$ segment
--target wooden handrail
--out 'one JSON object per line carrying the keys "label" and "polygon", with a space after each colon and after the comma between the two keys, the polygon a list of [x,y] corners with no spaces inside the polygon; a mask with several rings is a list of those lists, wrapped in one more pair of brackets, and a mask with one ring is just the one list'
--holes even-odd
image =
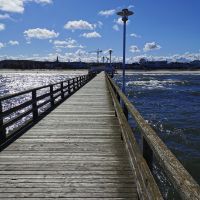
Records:
{"label": "wooden handrail", "polygon": [[163,199],[158,187],[152,175],[144,158],[143,157],[135,138],[132,132],[132,130],[129,124],[122,108],[120,104],[119,98],[116,94],[108,78],[106,79],[107,81],[108,87],[112,97],[117,116],[118,117],[122,132],[122,137],[125,143],[130,159],[133,170],[135,174],[138,194],[140,200],[161,200]]}
{"label": "wooden handrail", "polygon": [[[182,199],[200,200],[200,187],[174,155],[167,147],[157,134],[151,127],[144,119],[134,106],[121,91],[112,79],[106,74],[106,79],[113,98],[116,105],[115,107],[118,114],[118,116],[121,108],[120,101],[123,106],[123,112],[126,116],[124,117],[128,118],[128,113],[130,114],[138,125],[141,131],[143,139],[143,156],[148,164],[150,171],[152,168],[152,159],[154,155],[157,160],[171,182]],[[132,143],[132,148],[134,148],[136,141],[131,137],[125,142]],[[139,147],[135,147],[136,154],[132,155],[130,159],[137,159],[137,153],[136,149]],[[145,164],[142,170],[146,171]],[[137,165],[141,163],[135,163],[137,169]],[[140,177],[137,174],[136,177]],[[133,136],[133,132],[130,130],[132,133]],[[137,186],[140,187],[142,186]]]}
{"label": "wooden handrail", "polygon": [[[74,93],[85,84],[93,78],[96,74],[87,74],[89,75],[84,75],[70,79],[60,82],[44,86],[31,89],[21,92],[13,94],[0,97],[0,150],[1,150],[16,137],[21,134],[30,127],[32,126],[40,120],[47,114],[66,99]],[[20,104],[6,110],[2,109],[5,102],[17,97],[21,98],[20,97],[27,94],[31,94],[28,100]],[[26,121],[21,126],[17,127],[10,133],[6,129],[14,125],[23,118],[31,114],[32,118]],[[45,88],[49,91],[43,91],[42,95],[40,90]],[[16,115],[10,119],[6,121],[5,119],[10,117],[12,115]],[[45,110],[41,110],[41,107],[43,107],[46,106]],[[54,86],[59,86],[55,88]]]}

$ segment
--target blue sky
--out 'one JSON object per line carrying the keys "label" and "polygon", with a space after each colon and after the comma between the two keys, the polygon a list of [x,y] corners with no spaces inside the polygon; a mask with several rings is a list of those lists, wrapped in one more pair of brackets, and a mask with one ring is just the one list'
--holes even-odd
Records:
{"label": "blue sky", "polygon": [[122,27],[120,19],[117,18],[116,12],[123,8],[128,8],[136,13],[130,18],[127,28],[127,62],[137,61],[144,57],[150,60],[189,61],[188,60],[200,59],[200,28],[199,24],[200,14],[200,0],[194,0],[189,1],[183,0],[156,0],[152,1],[146,0],[51,0],[0,0],[0,59],[10,58],[44,60],[54,60],[58,54],[60,59],[66,61],[70,60],[73,61],[77,60],[90,61],[96,60],[95,53],[90,53],[98,48],[103,50],[102,56],[108,56],[107,51],[113,49],[113,57],[115,61],[121,60],[122,50]]}

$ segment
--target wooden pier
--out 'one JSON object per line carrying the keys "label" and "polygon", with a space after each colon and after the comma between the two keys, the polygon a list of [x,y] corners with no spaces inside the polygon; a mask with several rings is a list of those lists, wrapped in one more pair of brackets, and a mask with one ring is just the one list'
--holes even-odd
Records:
{"label": "wooden pier", "polygon": [[109,92],[106,86],[104,75],[100,74],[53,111],[19,139],[12,144],[0,154],[0,199],[15,199],[32,198],[37,199],[50,198],[54,199],[58,198],[73,199],[71,198],[82,199],[89,199],[93,198],[100,199],[104,198],[125,199],[137,199],[135,180],[121,137],[121,133],[119,123],[116,117]]}
{"label": "wooden pier", "polygon": [[[151,167],[151,159],[146,158],[147,164],[138,148],[131,129],[126,120],[127,114],[130,110],[130,106],[116,87],[112,85],[111,79],[107,78],[103,72],[86,84],[82,81],[79,85],[85,85],[57,107],[19,138],[0,153],[0,200],[29,199],[29,200],[52,199],[115,199],[119,200],[126,199],[153,199],[163,199],[150,171]],[[151,158],[153,153],[162,161],[163,157],[158,156],[169,156],[171,163],[172,172],[169,173],[175,180],[175,186],[179,184],[185,188],[189,187],[182,195],[183,199],[198,199],[199,191],[199,186],[174,158],[168,151],[157,155],[157,149],[152,147],[148,137],[152,137],[155,146],[159,140],[152,135],[152,130],[148,129],[139,116],[138,120],[146,131],[149,131],[150,134],[144,137],[144,156]],[[185,177],[173,177],[173,176],[177,169],[181,170],[178,175],[184,175]],[[125,102],[124,113],[118,101],[120,99]],[[63,84],[61,84],[61,97],[63,90]],[[167,168],[168,163],[164,163],[164,169]],[[164,152],[166,147],[160,144]],[[182,189],[177,187],[180,193]]]}

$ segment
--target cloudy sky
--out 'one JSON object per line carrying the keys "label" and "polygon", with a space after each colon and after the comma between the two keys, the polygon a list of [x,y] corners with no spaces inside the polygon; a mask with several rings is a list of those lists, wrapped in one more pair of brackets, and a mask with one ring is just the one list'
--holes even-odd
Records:
{"label": "cloudy sky", "polygon": [[189,60],[200,59],[200,28],[199,24],[200,14],[200,0],[194,0],[189,1],[183,0],[156,0],[152,1],[146,0],[0,0],[0,59],[10,58],[44,60],[55,60],[57,54],[62,61],[77,61],[81,59],[83,61],[92,61],[96,59],[95,53],[91,53],[99,48],[103,50],[102,56],[108,56],[107,51],[112,48],[115,61],[121,60],[122,51],[122,22],[115,13],[123,8],[128,8],[136,13],[129,18],[127,29],[127,62],[132,62],[144,57],[150,60],[161,60],[165,59],[170,60],[187,61]]}

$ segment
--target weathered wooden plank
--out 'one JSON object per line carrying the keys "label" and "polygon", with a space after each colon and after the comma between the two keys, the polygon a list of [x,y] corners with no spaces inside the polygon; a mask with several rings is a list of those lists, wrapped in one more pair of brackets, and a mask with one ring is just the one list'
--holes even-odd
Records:
{"label": "weathered wooden plank", "polygon": [[122,170],[126,171],[130,171],[131,169],[129,165],[129,163],[123,163],[125,164],[119,166],[117,163],[109,163],[111,164],[104,163],[103,165],[100,163],[94,163],[90,162],[89,164],[87,163],[75,163],[59,164],[55,163],[47,164],[48,163],[42,164],[38,163],[40,164],[35,163],[35,164],[30,163],[24,164],[17,164],[14,166],[11,164],[1,164],[0,167],[0,171],[56,171],[54,170],[60,171],[65,170],[72,171],[76,170],[79,171],[115,171],[122,171]]}
{"label": "weathered wooden plank", "polygon": [[[67,200],[75,200],[73,199],[80,200],[98,200],[98,198],[92,198],[90,197],[86,198],[88,197],[75,198],[71,197],[73,198],[68,197],[67,199],[66,197],[63,199]],[[106,196],[106,200],[125,200],[129,199],[134,200],[138,200],[138,198],[136,197],[132,198],[134,197],[117,198],[119,197],[111,198],[113,197],[107,198]],[[14,198],[9,198],[9,200],[19,200],[23,199],[30,200],[41,200],[41,198],[30,198],[32,197],[28,198],[16,197]],[[47,197],[43,197],[42,200],[60,200],[64,198],[60,197],[61,198],[57,197],[59,198],[52,197],[51,199],[51,197],[45,198]],[[1,200],[7,200],[7,198],[1,198]]]}
{"label": "weathered wooden plank", "polygon": [[[68,183],[64,183],[61,185],[65,188],[71,188],[69,187],[78,188],[108,188],[108,189],[112,188],[116,189],[121,188],[119,189],[127,188],[131,188],[135,189],[136,186],[134,182],[133,183],[127,182],[123,183],[123,184],[119,182],[113,182],[115,183],[110,182],[106,183],[107,182],[103,182],[87,183],[89,182],[75,183],[72,182]],[[60,188],[60,183],[58,182],[44,182],[35,184],[33,181],[33,183],[21,182],[19,183],[11,182],[1,183],[0,181],[0,188],[10,188],[10,189],[18,187],[19,188],[24,188],[26,191],[26,188]],[[13,193],[13,190],[12,191]]]}
{"label": "weathered wooden plank", "polygon": [[74,177],[62,178],[57,178],[53,177],[55,178],[44,178],[46,179],[34,178],[28,179],[27,177],[26,179],[20,178],[21,179],[8,178],[7,180],[1,179],[0,178],[0,183],[3,184],[3,183],[8,184],[6,183],[10,184],[15,183],[15,184],[22,183],[32,183],[36,185],[37,187],[37,183],[56,183],[60,184],[60,187],[62,184],[71,183],[72,185],[75,183],[86,183],[84,184],[91,183],[100,183],[104,184],[111,183],[121,183],[122,185],[126,183],[129,184],[135,184],[135,182],[134,181],[129,179],[126,177],[116,177],[98,178],[92,178],[84,177],[84,180],[81,176],[81,178]]}
{"label": "weathered wooden plank", "polygon": [[104,187],[82,187],[73,187],[69,185],[68,186],[68,187],[57,188],[53,187],[44,187],[38,188],[40,187],[31,187],[33,188],[27,187],[23,187],[25,186],[15,188],[11,187],[0,188],[1,192],[4,193],[43,193],[44,196],[45,194],[46,193],[107,193],[111,194],[122,193],[128,193],[132,196],[131,194],[134,192],[135,188],[133,187],[115,187],[117,188],[110,187],[108,188],[104,186]]}
{"label": "weathered wooden plank", "polygon": [[92,192],[87,192],[83,193],[79,192],[72,188],[71,191],[72,192],[63,192],[53,193],[49,192],[45,193],[32,193],[34,192],[27,193],[23,192],[19,193],[0,193],[0,198],[17,198],[15,197],[22,198],[27,198],[31,197],[42,198],[44,197],[49,198],[49,197],[58,198],[79,198],[87,197],[87,198],[91,197],[100,198],[108,198],[106,197],[118,198],[137,197],[137,194],[132,192],[133,193],[124,193],[120,192],[114,193],[107,192],[107,193],[97,193],[90,191]]}

